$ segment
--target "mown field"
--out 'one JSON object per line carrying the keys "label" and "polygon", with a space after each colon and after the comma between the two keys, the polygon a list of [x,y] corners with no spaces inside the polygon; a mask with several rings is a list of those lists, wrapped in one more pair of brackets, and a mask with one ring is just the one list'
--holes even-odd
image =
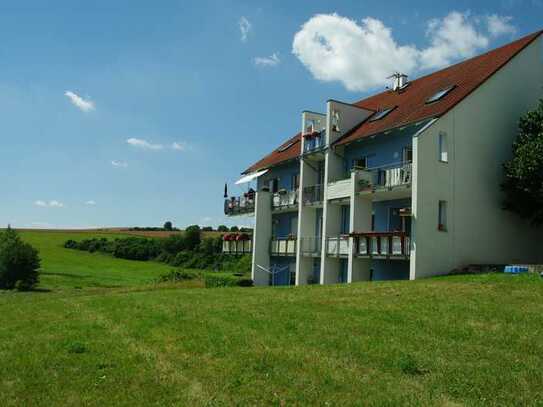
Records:
{"label": "mown field", "polygon": [[[0,406],[239,405],[514,406],[543,404],[543,306],[543,280],[536,275],[511,276],[495,274],[489,275],[444,277],[412,282],[380,282],[326,287],[187,289],[174,285],[147,285],[127,277],[121,287],[107,288],[89,285],[80,289],[54,289],[50,292],[0,293]],[[103,263],[94,263],[98,255],[89,255],[87,273],[93,275]]]}
{"label": "mown field", "polygon": [[96,287],[126,287],[150,283],[173,268],[165,264],[157,262],[143,262],[120,259],[98,253],[90,253],[81,251],[65,249],[63,245],[67,239],[80,240],[93,237],[105,237],[109,238],[124,237],[128,235],[120,233],[85,231],[19,231],[20,236],[39,250],[42,261],[42,269],[39,288],[45,290],[68,289],[76,289]]}

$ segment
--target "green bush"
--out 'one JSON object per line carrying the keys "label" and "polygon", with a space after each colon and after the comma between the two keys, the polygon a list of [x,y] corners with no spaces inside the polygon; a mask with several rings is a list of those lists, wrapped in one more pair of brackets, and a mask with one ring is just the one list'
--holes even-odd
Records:
{"label": "green bush", "polygon": [[205,285],[206,288],[231,287],[237,286],[248,287],[253,285],[253,281],[250,279],[237,276],[230,273],[206,273],[204,277]]}
{"label": "green bush", "polygon": [[30,245],[22,241],[14,230],[8,227],[8,229],[0,234],[0,288],[7,289],[29,290],[35,287],[39,281],[40,258],[37,250]]}

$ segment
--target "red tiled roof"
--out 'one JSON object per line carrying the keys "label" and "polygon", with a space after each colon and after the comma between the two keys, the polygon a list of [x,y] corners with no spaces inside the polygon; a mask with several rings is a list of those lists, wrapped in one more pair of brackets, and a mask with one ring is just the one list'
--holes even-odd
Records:
{"label": "red tiled roof", "polygon": [[242,173],[249,173],[275,165],[279,163],[295,159],[297,159],[301,153],[301,133],[299,133],[285,142],[275,150],[254,164]]}
{"label": "red tiled roof", "polygon": [[[397,107],[382,119],[372,122],[367,120],[350,131],[335,143],[339,145],[344,144],[397,127],[432,117],[439,117],[446,113],[470,94],[540,35],[543,31],[538,31],[506,45],[423,77],[411,81],[406,89],[400,92],[388,90],[354,103],[354,105],[371,110],[381,110],[392,107]],[[300,133],[273,152],[251,166],[245,173],[272,166],[297,157],[301,150]],[[450,86],[456,87],[441,100],[427,105],[426,100],[439,91]],[[296,141],[293,145],[284,151],[279,153],[280,148],[286,146],[292,141]]]}

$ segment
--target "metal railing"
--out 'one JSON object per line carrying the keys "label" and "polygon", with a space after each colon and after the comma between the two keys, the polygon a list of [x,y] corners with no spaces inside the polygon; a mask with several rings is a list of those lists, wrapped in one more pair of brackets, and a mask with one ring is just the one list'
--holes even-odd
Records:
{"label": "metal railing", "polygon": [[320,149],[324,147],[325,141],[325,132],[323,129],[322,131],[309,133],[304,134],[304,153],[309,153]]}
{"label": "metal railing", "polygon": [[238,241],[233,240],[231,241],[223,241],[223,245],[222,252],[225,254],[235,254],[233,255],[252,254],[252,240],[248,240]]}
{"label": "metal railing", "polygon": [[321,255],[322,247],[322,237],[304,237],[300,239],[300,243],[301,254],[305,256],[312,256],[312,257]]}
{"label": "metal railing", "polygon": [[295,237],[290,237],[288,238],[272,238],[270,246],[270,251],[271,255],[276,256],[296,256],[297,238]]}
{"label": "metal railing", "polygon": [[412,163],[404,163],[398,164],[399,163],[364,170],[360,170],[363,174],[360,180],[358,181],[357,190],[360,191],[368,189],[391,188],[410,185],[412,180]]}
{"label": "metal railing", "polygon": [[247,196],[236,197],[232,197],[225,200],[224,205],[224,213],[229,216],[245,214],[252,213],[255,211],[255,193],[251,194],[247,194]]}
{"label": "metal railing", "polygon": [[313,185],[315,186],[304,187],[302,195],[302,201],[304,205],[308,205],[322,202],[324,194],[324,189],[323,185]]}
{"label": "metal railing", "polygon": [[292,207],[298,205],[298,189],[294,190],[288,191],[285,190],[274,193],[272,201],[272,207],[278,209]]}
{"label": "metal railing", "polygon": [[337,237],[327,237],[326,248],[326,254],[329,256],[338,256],[336,257],[344,256],[348,256],[350,248],[349,239],[349,235],[341,235]]}
{"label": "metal railing", "polygon": [[403,232],[369,232],[367,233],[353,233],[350,235],[354,238],[355,255],[363,257],[380,258],[406,258],[410,256],[410,237]]}

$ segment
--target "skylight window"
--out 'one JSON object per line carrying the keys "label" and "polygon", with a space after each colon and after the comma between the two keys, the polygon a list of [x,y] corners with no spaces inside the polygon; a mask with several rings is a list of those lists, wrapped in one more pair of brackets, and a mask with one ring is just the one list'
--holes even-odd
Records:
{"label": "skylight window", "polygon": [[290,148],[294,143],[295,142],[291,142],[287,144],[286,145],[281,147],[277,149],[277,152],[283,152]]}
{"label": "skylight window", "polygon": [[440,100],[444,97],[451,91],[455,88],[455,85],[453,85],[439,91],[432,96],[426,100],[426,104],[432,103]]}
{"label": "skylight window", "polygon": [[370,119],[369,121],[371,122],[376,121],[382,119],[388,115],[391,111],[395,109],[395,107],[391,107],[375,113]]}

